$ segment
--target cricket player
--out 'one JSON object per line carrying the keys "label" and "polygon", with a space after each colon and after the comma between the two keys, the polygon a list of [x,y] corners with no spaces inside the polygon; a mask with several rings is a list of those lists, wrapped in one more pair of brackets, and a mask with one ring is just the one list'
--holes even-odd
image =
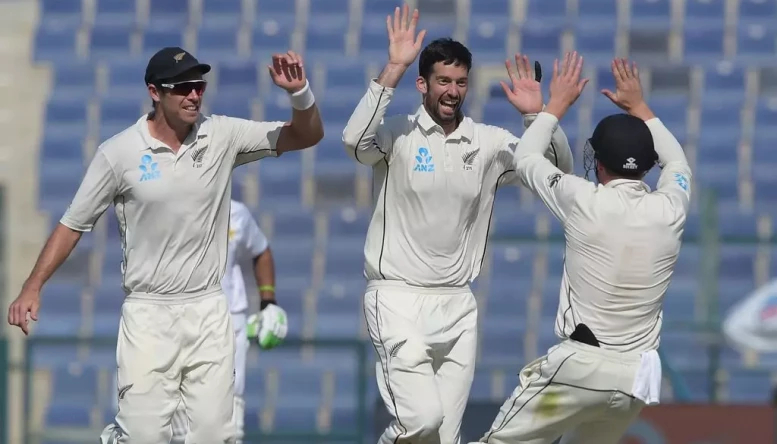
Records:
{"label": "cricket player", "polygon": [[[617,92],[602,92],[627,113],[605,117],[597,126],[587,144],[588,156],[585,168],[594,170],[598,184],[560,170],[542,155],[559,121],[580,95],[588,80],[580,78],[584,60],[575,53],[567,54],[561,64],[556,60],[548,105],[525,132],[515,154],[515,167],[521,181],[539,197],[564,226],[566,245],[558,314],[554,328],[562,343],[551,348],[546,355],[527,365],[519,374],[520,384],[502,406],[492,426],[480,442],[495,444],[521,443],[550,444],[563,435],[562,443],[617,444],[644,406],[660,402],[661,363],[657,353],[662,316],[662,303],[677,259],[690,199],[691,171],[680,144],[644,102],[637,66],[616,58],[611,64]],[[642,179],[657,161],[662,169],[656,191],[652,192]],[[518,78],[531,78],[528,58],[519,56]],[[514,94],[507,92],[511,103],[519,99]]]}
{"label": "cricket player", "polygon": [[199,112],[207,83],[202,76],[212,69],[181,48],[169,47],[159,50],[148,63],[144,79],[155,109],[99,147],[72,202],[48,240],[18,298],[12,303],[7,320],[29,334],[29,318],[38,320],[41,288],[68,256],[84,232],[89,231],[112,202],[116,209],[124,255],[121,267],[125,297],[120,321],[117,351],[118,412],[114,423],[106,427],[100,439],[104,443],[158,444],[171,442],[171,419],[180,400],[184,404],[189,422],[188,443],[234,443],[233,411],[235,341],[228,300],[220,284],[227,265],[232,170],[237,165],[315,145],[323,136],[322,123],[306,77],[302,59],[293,52],[274,55],[269,69],[274,83],[288,92],[293,110],[290,122],[258,122],[217,115],[204,116]]}
{"label": "cricket player", "polygon": [[[425,30],[415,35],[419,14],[416,9],[411,16],[407,5],[387,18],[390,60],[378,78],[372,81],[343,131],[345,150],[355,161],[372,167],[375,205],[365,244],[365,276],[369,282],[364,298],[364,315],[379,361],[376,367],[378,388],[393,420],[380,438],[380,443],[459,443],[462,418],[473,378],[477,343],[477,306],[469,285],[479,274],[483,259],[496,187],[519,183],[513,165],[513,153],[520,140],[504,129],[476,123],[460,111],[467,93],[472,57],[465,45],[447,38],[434,41],[421,51]],[[384,116],[396,86],[420,52],[419,73],[415,84],[422,97],[422,104],[415,115]],[[519,99],[514,103],[528,124],[543,106],[539,83],[532,78],[513,84]],[[571,150],[565,135],[559,128],[542,151],[565,172],[572,172]]]}
{"label": "cricket player", "polygon": [[[252,216],[249,210],[242,202],[231,200],[229,238],[226,272],[222,281],[222,286],[229,302],[235,336],[235,390],[233,416],[233,423],[236,429],[236,443],[241,444],[244,434],[245,402],[244,398],[246,361],[250,338],[256,339],[262,349],[270,349],[280,344],[287,334],[287,319],[285,311],[277,305],[275,297],[275,277],[273,256],[267,239]],[[253,270],[260,296],[260,313],[247,316],[249,307],[246,288],[240,259],[250,258],[253,263]],[[183,404],[180,404],[172,421],[173,431],[173,443],[184,443],[188,422]]]}

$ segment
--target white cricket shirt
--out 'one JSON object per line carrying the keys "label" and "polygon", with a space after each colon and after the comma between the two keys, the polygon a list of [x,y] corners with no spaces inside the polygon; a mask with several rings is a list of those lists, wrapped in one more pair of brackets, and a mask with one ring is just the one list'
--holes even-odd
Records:
{"label": "white cricket shirt", "polygon": [[248,301],[243,271],[240,265],[240,259],[255,259],[268,249],[268,240],[257,224],[247,207],[240,202],[231,199],[230,220],[228,235],[228,247],[226,271],[222,283],[222,287],[228,298],[231,312],[236,313],[245,312],[248,308]]}
{"label": "white cricket shirt", "polygon": [[584,323],[593,331],[603,348],[625,351],[644,351],[658,349],[662,321],[662,304],[678,255],[690,200],[691,170],[680,144],[657,117],[646,122],[652,134],[662,170],[654,193],[643,181],[619,179],[600,185],[561,171],[543,157],[544,148],[558,124],[556,117],[543,111],[525,132],[520,147],[515,153],[515,164],[521,181],[544,201],[549,209],[563,223],[566,241],[564,266],[555,331],[560,338],[567,338],[578,323]]}
{"label": "white cricket shirt", "polygon": [[[384,119],[384,114],[395,89],[383,87],[373,80],[351,117],[343,133],[343,141],[348,155],[362,164],[372,166],[374,209],[365,244],[365,277],[369,280],[399,280],[411,285],[429,287],[467,285],[478,276],[484,256],[495,192],[498,186],[519,183],[513,165],[513,153],[520,140],[505,129],[476,123],[466,116],[455,131],[447,136],[421,105],[415,115],[400,115]],[[561,130],[554,132],[552,150],[547,143],[543,152],[564,171],[572,172],[572,154],[566,137]],[[527,126],[534,118],[530,116],[523,120]]]}
{"label": "white cricket shirt", "polygon": [[121,267],[124,291],[134,297],[161,301],[186,299],[221,290],[221,282],[226,266],[232,170],[237,165],[275,155],[276,141],[285,122],[257,122],[218,115],[202,116],[177,153],[150,135],[146,116],[142,117],[132,126],[106,141],[99,147],[72,202],[60,222],[73,230],[90,231],[103,212],[113,203],[119,223],[124,258]]}

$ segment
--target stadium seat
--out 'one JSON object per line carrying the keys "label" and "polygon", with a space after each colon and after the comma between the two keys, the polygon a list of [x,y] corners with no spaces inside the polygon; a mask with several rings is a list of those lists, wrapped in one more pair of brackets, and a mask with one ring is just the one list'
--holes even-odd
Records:
{"label": "stadium seat", "polygon": [[[202,7],[202,14],[200,26],[200,31],[204,31],[206,35],[211,35],[209,31],[231,31],[233,38],[235,34],[235,29],[239,29],[241,24],[248,21],[246,15],[243,10],[243,0],[203,0]],[[200,46],[204,42],[200,39]]]}
{"label": "stadium seat", "polygon": [[757,24],[774,28],[777,21],[777,2],[770,0],[740,0],[736,2],[739,10],[738,22],[740,26],[745,25]]}
{"label": "stadium seat", "polygon": [[[545,0],[526,0],[525,20],[524,25],[533,24],[540,22],[546,26],[553,27],[565,25],[571,21],[566,6],[566,1],[549,2]],[[523,51],[529,53],[526,49]]]}
{"label": "stadium seat", "polygon": [[671,0],[630,0],[630,21],[629,25],[631,29],[648,28],[669,29],[672,22],[672,11]]}
{"label": "stadium seat", "polygon": [[490,18],[471,22],[468,31],[466,43],[471,51],[477,55],[478,63],[498,63],[509,57],[508,51],[507,40],[510,35],[510,23],[504,15],[499,19],[492,19]]}
{"label": "stadium seat", "polygon": [[190,0],[149,0],[149,13],[146,27],[158,30],[185,29],[192,21],[192,15],[190,9]]}
{"label": "stadium seat", "polygon": [[777,24],[770,27],[758,24],[758,25],[753,24],[738,28],[737,37],[737,59],[741,61],[752,65],[768,63],[767,61],[777,56]]}
{"label": "stadium seat", "polygon": [[685,0],[685,22],[686,30],[688,27],[703,28],[701,27],[721,29],[725,21],[725,0]]}
{"label": "stadium seat", "polygon": [[41,8],[40,12],[41,16],[40,25],[47,28],[57,27],[58,28],[75,29],[83,23],[83,17],[82,0],[40,0],[39,4]]}
{"label": "stadium seat", "polygon": [[137,0],[96,0],[96,12],[93,26],[101,28],[115,28],[120,27],[126,29],[131,29],[136,27],[137,23]]}

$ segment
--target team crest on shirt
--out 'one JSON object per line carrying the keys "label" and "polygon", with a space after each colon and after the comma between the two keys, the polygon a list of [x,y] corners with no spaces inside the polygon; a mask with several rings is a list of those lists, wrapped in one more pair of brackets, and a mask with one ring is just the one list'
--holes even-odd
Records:
{"label": "team crest on shirt", "polygon": [[480,150],[479,148],[474,150],[463,154],[462,158],[464,165],[464,171],[473,171],[473,164]]}
{"label": "team crest on shirt", "polygon": [[205,146],[195,149],[191,152],[191,156],[193,161],[193,168],[201,168],[203,164],[203,159],[206,151],[209,145],[205,145]]}
{"label": "team crest on shirt", "polygon": [[235,230],[231,228],[228,231],[228,240],[231,241],[235,238],[236,234],[236,230]]}

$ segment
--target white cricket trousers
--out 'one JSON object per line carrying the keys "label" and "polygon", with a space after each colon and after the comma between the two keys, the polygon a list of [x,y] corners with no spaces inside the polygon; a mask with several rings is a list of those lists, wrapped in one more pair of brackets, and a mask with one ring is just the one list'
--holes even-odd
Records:
{"label": "white cricket trousers", "polygon": [[547,355],[532,362],[523,368],[519,376],[520,384],[502,406],[490,429],[479,442],[493,444],[550,444],[563,435],[561,444],[617,444],[646,404],[631,395],[635,377],[642,359],[639,353],[622,353],[591,346],[570,340],[566,340],[550,349]]}
{"label": "white cricket trousers", "polygon": [[128,296],[122,307],[117,348],[118,409],[114,423],[107,426],[100,437],[103,444],[165,444],[170,442],[172,435],[171,420],[180,401],[184,403],[190,427],[186,439],[186,444],[218,444],[234,442],[234,432],[231,426],[234,390],[234,334],[226,297],[219,287],[182,300],[180,294],[175,303],[161,299]]}
{"label": "white cricket trousers", "polygon": [[[232,320],[234,328],[235,340],[235,381],[232,424],[235,434],[235,444],[242,444],[242,440],[244,436],[244,426],[245,404],[244,398],[247,354],[250,345],[248,340],[246,331],[247,317],[246,313],[232,313]],[[172,420],[172,430],[173,436],[171,442],[173,444],[181,444],[185,443],[185,437],[188,430],[188,420],[184,404],[180,403]]]}
{"label": "white cricket trousers", "polygon": [[411,443],[416,444],[459,444],[462,419],[474,376],[477,344],[477,307],[475,299],[469,287],[449,288],[426,288],[414,287],[395,281],[370,281],[364,297],[364,313],[369,334],[377,354],[376,374],[378,387],[384,402],[393,419],[378,441],[383,444]]}

